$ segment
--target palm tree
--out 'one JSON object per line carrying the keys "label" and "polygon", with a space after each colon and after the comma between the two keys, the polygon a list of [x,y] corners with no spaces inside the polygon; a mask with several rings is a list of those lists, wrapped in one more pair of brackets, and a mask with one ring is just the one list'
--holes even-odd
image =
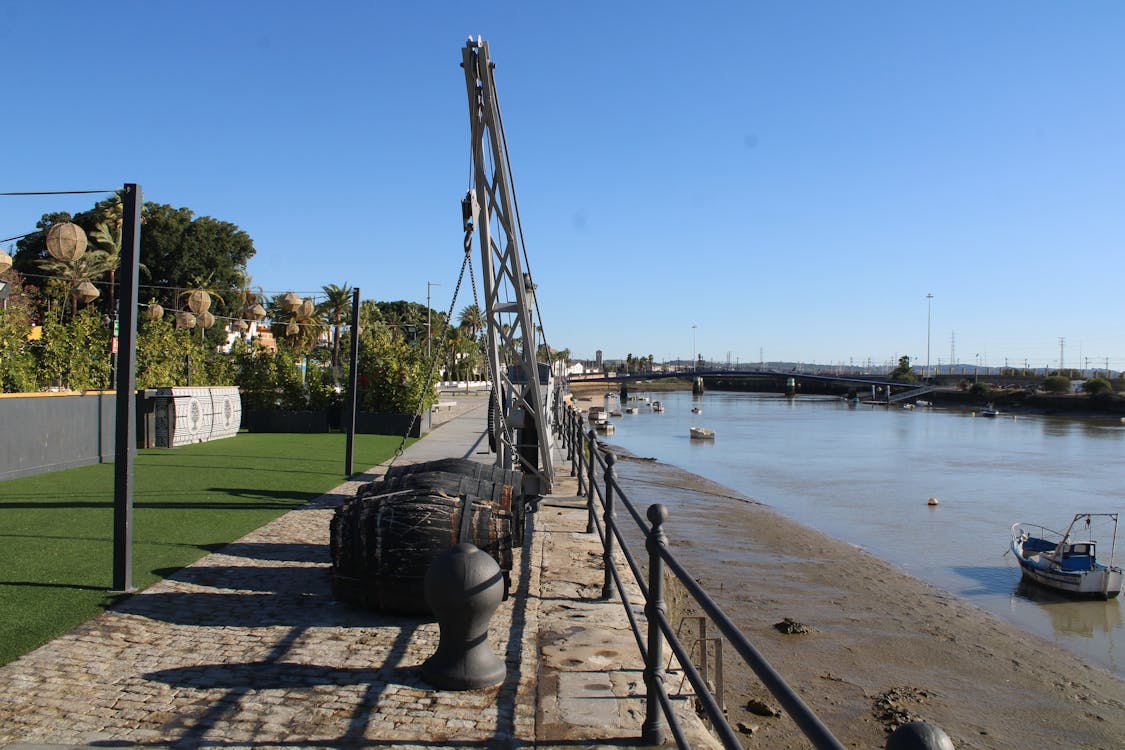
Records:
{"label": "palm tree", "polygon": [[475,303],[464,308],[461,312],[459,318],[459,323],[460,327],[469,331],[470,337],[475,340],[479,332],[483,330],[486,324],[485,318],[479,307]]}
{"label": "palm tree", "polygon": [[77,291],[78,285],[85,281],[91,281],[105,274],[110,267],[110,263],[105,252],[97,249],[87,251],[74,260],[61,260],[49,257],[39,261],[39,266],[49,274],[66,283],[71,301],[71,309],[72,317],[77,311],[78,296]]}
{"label": "palm tree", "polygon": [[301,304],[296,310],[288,311],[281,301],[283,295],[275,295],[268,304],[268,316],[271,321],[271,329],[279,343],[283,342],[299,355],[307,355],[314,347],[326,325],[322,311],[306,297],[307,304]]}
{"label": "palm tree", "polygon": [[323,286],[322,289],[326,296],[326,300],[319,305],[320,312],[332,327],[333,331],[332,365],[334,382],[338,382],[340,366],[340,341],[342,325],[351,309],[352,290],[346,282],[342,287],[332,284]]}

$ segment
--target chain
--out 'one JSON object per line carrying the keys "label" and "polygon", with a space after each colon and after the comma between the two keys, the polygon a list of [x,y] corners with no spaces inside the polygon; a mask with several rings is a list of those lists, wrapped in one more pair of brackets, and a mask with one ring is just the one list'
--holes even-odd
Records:
{"label": "chain", "polygon": [[[424,386],[420,393],[419,402],[411,421],[404,434],[391,462],[391,466],[404,452],[406,443],[418,420],[422,409],[424,407],[426,395],[432,385],[435,366],[447,341],[452,327],[449,323],[452,319],[453,313],[467,267],[471,269],[470,253],[466,251],[447,315],[447,323],[444,335],[438,347],[434,348]],[[474,281],[474,298],[476,297]]]}

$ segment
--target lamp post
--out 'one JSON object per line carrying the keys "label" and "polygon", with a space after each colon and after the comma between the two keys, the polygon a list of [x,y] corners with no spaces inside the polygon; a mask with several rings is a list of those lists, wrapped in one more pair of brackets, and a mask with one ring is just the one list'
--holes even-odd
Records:
{"label": "lamp post", "polygon": [[427,281],[427,359],[430,359],[431,355],[431,341],[432,335],[431,316],[430,303],[432,286],[440,286],[440,283],[432,282]]}
{"label": "lamp post", "polygon": [[927,363],[926,368],[928,377],[933,378],[933,373],[931,367],[930,351],[931,335],[931,329],[932,293],[928,293],[926,296],[927,300]]}
{"label": "lamp post", "polygon": [[697,325],[694,324],[691,326],[692,330],[693,345],[692,350],[692,372],[696,372],[697,368],[696,341],[696,333]]}

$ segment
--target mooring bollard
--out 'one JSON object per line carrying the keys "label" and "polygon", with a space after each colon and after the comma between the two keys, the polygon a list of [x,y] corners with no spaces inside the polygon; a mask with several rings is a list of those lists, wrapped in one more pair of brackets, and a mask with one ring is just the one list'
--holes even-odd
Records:
{"label": "mooring bollard", "polygon": [[499,684],[506,676],[506,663],[491,651],[487,641],[489,621],[502,600],[503,588],[500,567],[488,554],[470,543],[459,543],[437,556],[427,570],[424,580],[425,599],[438,620],[440,629],[439,645],[435,653],[424,662],[421,669],[423,677],[437,688],[451,690],[471,690]]}
{"label": "mooring bollard", "polygon": [[905,724],[894,731],[889,737],[885,746],[885,750],[954,750],[953,742],[941,728],[927,722],[919,721]]}

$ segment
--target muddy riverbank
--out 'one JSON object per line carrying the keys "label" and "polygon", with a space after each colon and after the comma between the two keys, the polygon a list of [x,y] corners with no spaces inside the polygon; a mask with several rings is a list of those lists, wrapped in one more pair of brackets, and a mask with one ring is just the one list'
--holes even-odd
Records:
{"label": "muddy riverbank", "polygon": [[[959,748],[1020,748],[1029,747],[1116,748],[1125,732],[1125,684],[1102,669],[1088,665],[1075,656],[918,579],[856,547],[835,540],[788,519],[739,492],[660,462],[630,458],[619,449],[618,475],[624,490],[642,509],[652,502],[663,502],[671,512],[667,529],[672,547],[688,569],[846,746],[881,747],[889,728],[918,717],[943,726]],[[733,724],[744,726],[747,747],[807,747],[791,720],[758,715],[746,707],[753,702],[777,705],[729,648],[726,653],[726,700]],[[807,627],[806,633],[784,634],[774,626],[788,619]],[[678,615],[691,614],[689,607],[677,601]]]}

